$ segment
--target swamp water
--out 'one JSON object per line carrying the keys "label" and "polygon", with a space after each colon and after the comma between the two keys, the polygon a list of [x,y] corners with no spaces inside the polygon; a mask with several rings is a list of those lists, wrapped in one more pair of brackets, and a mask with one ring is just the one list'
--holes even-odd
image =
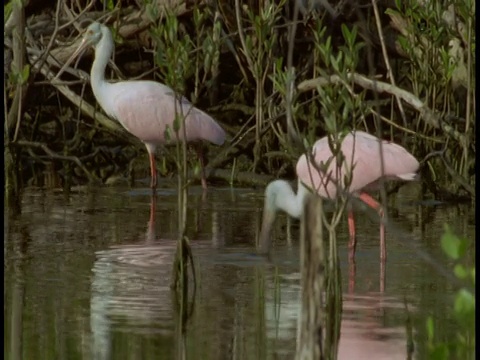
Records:
{"label": "swamp water", "polygon": [[[285,214],[278,217],[273,234],[275,238],[271,262],[255,255],[255,242],[262,216],[263,190],[210,187],[206,196],[198,186],[189,188],[187,235],[190,241],[196,268],[196,290],[182,309],[169,288],[177,234],[177,195],[175,189],[158,189],[155,209],[151,208],[150,191],[145,189],[107,188],[73,191],[68,197],[57,191],[28,189],[22,194],[21,215],[9,216],[5,207],[4,240],[4,354],[7,359],[294,359],[300,298],[298,222],[293,220],[288,228]],[[347,257],[348,228],[345,216],[338,228],[338,243],[344,293],[339,359],[406,359],[410,349],[414,358],[426,358],[426,318],[431,314],[436,322],[435,332],[443,339],[454,335],[455,321],[450,317],[455,289],[447,278],[418,256],[418,248],[451,273],[451,263],[443,254],[440,243],[444,223],[450,224],[457,235],[473,239],[475,234],[474,210],[468,205],[426,205],[410,198],[418,185],[408,183],[389,203],[389,218],[402,233],[401,240],[387,228],[387,259],[384,292],[380,291],[378,220],[362,211],[357,211],[357,246],[355,275],[351,273]]]}

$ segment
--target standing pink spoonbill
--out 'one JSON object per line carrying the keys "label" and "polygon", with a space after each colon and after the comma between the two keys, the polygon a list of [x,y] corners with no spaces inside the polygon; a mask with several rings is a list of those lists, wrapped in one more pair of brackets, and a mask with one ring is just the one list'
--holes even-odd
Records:
{"label": "standing pink spoonbill", "polygon": [[[358,198],[377,211],[382,219],[384,215],[382,207],[376,200],[363,190],[377,182],[382,178],[389,179],[414,180],[420,163],[405,149],[401,146],[378,138],[362,131],[352,131],[343,138],[341,145],[341,150],[345,159],[337,169],[337,158],[333,155],[328,142],[328,137],[324,137],[316,141],[313,147],[311,157],[317,166],[313,166],[305,154],[300,157],[296,165],[296,172],[298,179],[298,189],[296,195],[290,184],[282,180],[275,180],[268,185],[265,192],[265,197],[262,228],[260,234],[259,253],[268,253],[270,248],[270,234],[277,210],[282,210],[292,217],[299,218],[303,215],[305,199],[310,191],[315,192],[323,198],[334,199],[345,191]],[[348,216],[350,257],[354,257],[356,243],[355,234],[355,223],[352,209],[349,205]],[[380,222],[380,256],[383,261],[386,257],[385,240],[385,231],[383,221]],[[350,186],[346,186],[345,180],[347,175],[351,176]],[[382,157],[384,166],[383,173],[381,165]]]}
{"label": "standing pink spoonbill", "polygon": [[[190,142],[207,140],[217,145],[223,145],[226,135],[224,131],[212,117],[195,107],[184,97],[175,96],[175,92],[167,86],[153,81],[123,81],[115,83],[106,82],[104,75],[107,64],[114,50],[114,42],[110,30],[100,23],[94,22],[88,26],[80,46],[72,55],[56,76],[57,79],[63,71],[71,62],[75,58],[89,46],[93,46],[95,50],[95,57],[91,71],[91,84],[95,98],[106,113],[120,122],[124,128],[143,142],[149,155],[151,172],[151,188],[157,188],[157,175],[155,161],[155,150],[158,145],[175,143],[177,139],[174,129],[174,124],[177,114],[184,117],[185,134],[181,125],[178,131],[178,140]],[[199,153],[202,175],[202,185],[205,190],[207,186],[204,169],[203,156]]]}

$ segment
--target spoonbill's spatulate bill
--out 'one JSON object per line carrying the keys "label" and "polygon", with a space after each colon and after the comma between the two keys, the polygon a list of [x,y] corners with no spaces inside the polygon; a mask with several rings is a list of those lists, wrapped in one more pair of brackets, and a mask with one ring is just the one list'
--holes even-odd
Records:
{"label": "spoonbill's spatulate bill", "polygon": [[[381,205],[372,197],[362,190],[382,179],[398,179],[408,181],[414,180],[420,164],[413,155],[400,145],[380,139],[362,131],[352,131],[343,138],[341,148],[344,158],[341,167],[337,168],[337,159],[333,155],[328,143],[328,137],[320,138],[313,146],[311,158],[317,166],[313,166],[305,154],[300,157],[296,166],[296,172],[298,179],[298,189],[296,195],[290,184],[282,180],[275,180],[268,185],[265,192],[265,197],[262,228],[260,234],[259,253],[268,253],[270,249],[271,238],[270,234],[277,210],[282,210],[294,218],[300,218],[303,213],[306,196],[311,190],[324,198],[333,199],[345,191],[357,197],[369,206],[377,210],[383,220],[383,211]],[[355,246],[355,226],[352,208],[349,206],[348,219],[350,240],[349,244],[350,258],[354,258]],[[383,261],[386,257],[384,223],[380,222],[380,256]],[[346,174],[351,174],[351,181],[348,189],[345,183]],[[384,164],[382,173],[381,158]]]}
{"label": "spoonbill's spatulate bill", "polygon": [[[177,138],[173,125],[177,114],[181,116],[185,116],[184,123],[186,130],[186,137],[181,126],[178,132],[178,140],[190,142],[206,140],[218,145],[224,144],[226,133],[214,119],[194,106],[185,98],[176,96],[173,90],[167,86],[153,81],[123,81],[115,83],[106,82],[104,75],[107,64],[114,50],[114,43],[111,32],[106,26],[95,22],[88,26],[82,41],[79,47],[58,73],[57,78],[71,62],[76,57],[88,46],[93,46],[95,50],[95,57],[91,71],[91,84],[95,98],[106,113],[119,121],[124,128],[143,142],[149,154],[151,171],[151,187],[156,189],[157,177],[155,162],[155,150],[157,145],[175,143]],[[203,164],[203,159],[200,153],[200,160],[202,168],[202,187],[207,188]]]}

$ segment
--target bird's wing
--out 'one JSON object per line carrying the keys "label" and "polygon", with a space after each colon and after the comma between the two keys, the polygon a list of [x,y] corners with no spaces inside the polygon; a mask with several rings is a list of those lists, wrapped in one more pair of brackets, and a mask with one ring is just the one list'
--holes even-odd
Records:
{"label": "bird's wing", "polygon": [[[110,85],[112,95],[108,107],[110,111],[103,109],[117,119],[127,130],[144,142],[159,143],[174,142],[176,138],[174,124],[177,114],[185,116],[186,136],[187,141],[202,140],[207,140],[217,144],[222,144],[225,138],[225,132],[209,115],[196,108],[184,97],[175,98],[175,92],[165,85],[151,81],[127,81]],[[185,137],[180,127],[178,133],[180,140]]]}
{"label": "bird's wing", "polygon": [[337,167],[337,158],[333,156],[327,137],[321,138],[313,145],[312,156],[319,169],[312,166],[307,159],[306,155],[302,155],[298,160],[296,169],[298,178],[307,186],[315,190],[323,197],[332,198],[336,196],[338,186],[344,189],[349,174],[351,176],[349,187],[351,191],[359,190],[383,177],[395,177],[412,181],[419,166],[418,161],[401,146],[387,141],[382,141],[382,148],[384,168],[382,174],[379,139],[365,132],[358,131],[347,134],[343,140],[341,147],[344,157],[341,168]]}
{"label": "bird's wing", "polygon": [[[350,187],[353,191],[358,190],[373,182],[377,181],[382,177],[395,177],[407,180],[411,180],[420,166],[416,158],[400,145],[387,141],[379,139],[367,133],[358,131],[349,136],[347,136],[342,144],[342,150],[347,160],[346,165],[349,169],[353,163],[353,173],[352,180]],[[383,172],[380,164],[383,159]],[[381,149],[382,153],[380,153],[380,141],[382,145]]]}

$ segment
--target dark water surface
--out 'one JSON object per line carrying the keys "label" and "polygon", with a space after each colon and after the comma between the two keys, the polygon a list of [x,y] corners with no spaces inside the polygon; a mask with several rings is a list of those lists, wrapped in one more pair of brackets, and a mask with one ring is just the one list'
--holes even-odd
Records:
{"label": "dark water surface", "polygon": [[[297,318],[300,309],[299,288],[298,222],[292,220],[289,228],[285,215],[279,217],[274,231],[275,245],[270,263],[255,255],[255,241],[262,214],[263,194],[262,190],[210,188],[205,198],[200,188],[194,186],[190,191],[188,207],[188,232],[196,267],[197,281],[196,293],[189,300],[182,328],[179,305],[169,288],[177,234],[177,195],[175,190],[159,190],[156,207],[152,217],[150,191],[113,188],[74,191],[67,197],[60,192],[35,189],[26,190],[22,199],[22,215],[9,217],[5,208],[4,269],[4,356],[10,359],[293,359],[295,353]],[[409,184],[389,200],[389,214],[396,230],[387,230],[387,259],[385,289],[381,293],[377,221],[360,209],[356,212],[358,237],[356,271],[353,278],[347,260],[348,227],[345,217],[339,227],[339,251],[344,289],[339,359],[407,359],[407,349],[413,345],[413,358],[425,358],[425,323],[427,316],[432,315],[436,322],[436,334],[446,339],[455,333],[455,322],[450,317],[454,288],[450,281],[419,257],[420,250],[449,272],[451,264],[441,252],[440,241],[444,223],[450,224],[458,235],[474,239],[474,210],[470,206],[420,205],[417,184]]]}

